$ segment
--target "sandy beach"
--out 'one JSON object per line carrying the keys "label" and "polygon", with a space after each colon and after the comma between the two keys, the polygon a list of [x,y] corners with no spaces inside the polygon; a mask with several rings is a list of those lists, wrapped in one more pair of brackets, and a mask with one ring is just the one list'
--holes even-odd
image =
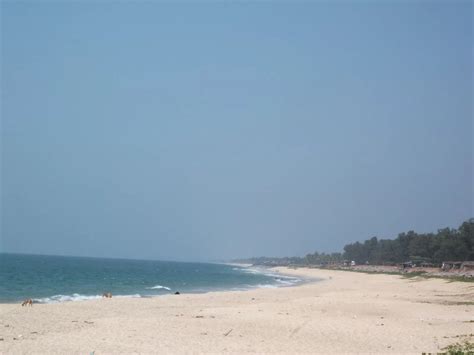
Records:
{"label": "sandy beach", "polygon": [[170,295],[152,298],[117,298],[55,304],[36,304],[32,307],[22,307],[18,304],[0,304],[0,353],[79,353],[85,354],[118,353],[221,353],[225,352],[238,353],[254,352],[262,353],[409,353],[436,352],[447,345],[467,339],[474,342],[474,284],[437,279],[405,278],[395,275],[369,274],[329,270],[276,268],[277,272],[321,279],[294,287],[258,289],[249,291]]}

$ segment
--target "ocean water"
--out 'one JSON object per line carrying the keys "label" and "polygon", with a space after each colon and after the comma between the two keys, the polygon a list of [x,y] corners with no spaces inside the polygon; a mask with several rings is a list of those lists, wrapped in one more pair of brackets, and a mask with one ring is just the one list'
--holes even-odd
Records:
{"label": "ocean water", "polygon": [[303,281],[297,278],[275,274],[267,269],[247,268],[223,264],[201,263],[191,263],[159,261],[91,258],[8,254],[0,254],[0,303],[17,302],[31,297],[36,303],[50,303],[100,298],[104,292],[111,292],[114,297],[147,297],[164,295],[176,292],[185,293],[199,293],[220,290],[242,290],[261,287],[277,287],[293,285]]}

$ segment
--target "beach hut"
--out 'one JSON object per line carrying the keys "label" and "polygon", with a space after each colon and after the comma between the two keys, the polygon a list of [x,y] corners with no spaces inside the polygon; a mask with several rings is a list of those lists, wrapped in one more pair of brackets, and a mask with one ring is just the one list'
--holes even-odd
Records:
{"label": "beach hut", "polygon": [[463,262],[461,266],[461,270],[465,271],[474,270],[474,261],[466,261],[464,262]]}
{"label": "beach hut", "polygon": [[426,268],[430,268],[435,267],[435,264],[434,264],[430,262],[422,262],[420,265],[421,267]]}
{"label": "beach hut", "polygon": [[461,269],[461,264],[462,266],[463,262],[457,261],[444,261],[442,264],[441,270],[445,271],[457,270]]}
{"label": "beach hut", "polygon": [[404,262],[401,264],[401,268],[403,269],[408,268],[412,268],[414,265],[412,261],[406,261],[408,262]]}

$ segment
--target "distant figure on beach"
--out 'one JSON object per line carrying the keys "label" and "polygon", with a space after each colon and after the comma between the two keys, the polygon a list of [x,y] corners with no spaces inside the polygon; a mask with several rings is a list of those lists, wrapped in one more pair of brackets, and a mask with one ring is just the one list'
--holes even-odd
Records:
{"label": "distant figure on beach", "polygon": [[107,293],[103,293],[102,297],[105,298],[112,298],[112,294],[109,292],[105,292]]}
{"label": "distant figure on beach", "polygon": [[25,306],[32,306],[33,304],[33,303],[32,299],[27,299],[22,302],[22,307]]}
{"label": "distant figure on beach", "polygon": [[178,295],[180,295],[180,293],[181,292],[177,291],[173,294]]}

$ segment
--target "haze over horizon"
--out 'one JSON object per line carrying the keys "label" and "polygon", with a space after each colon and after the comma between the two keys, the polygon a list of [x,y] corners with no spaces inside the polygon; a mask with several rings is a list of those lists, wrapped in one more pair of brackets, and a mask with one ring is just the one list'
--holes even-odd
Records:
{"label": "haze over horizon", "polygon": [[341,251],[345,244],[370,237],[391,238],[404,231],[431,232],[444,227],[455,228],[474,215],[473,112],[472,1],[443,2],[341,3],[224,3],[186,4],[122,2],[102,3],[1,2],[1,205],[0,252],[5,252],[198,261],[257,256],[300,256],[316,250],[323,252]]}

